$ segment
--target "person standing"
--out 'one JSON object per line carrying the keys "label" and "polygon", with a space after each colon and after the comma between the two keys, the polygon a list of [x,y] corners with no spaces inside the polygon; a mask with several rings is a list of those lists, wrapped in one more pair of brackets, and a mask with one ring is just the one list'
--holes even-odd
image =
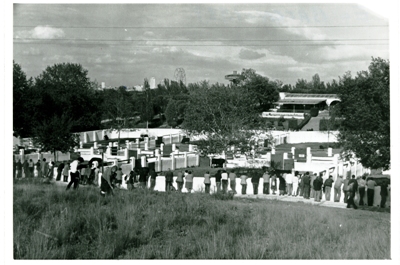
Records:
{"label": "person standing", "polygon": [[21,179],[22,177],[22,164],[20,160],[18,160],[16,164],[16,168],[17,172],[16,175],[17,179]]}
{"label": "person standing", "polygon": [[260,172],[254,171],[252,175],[251,180],[253,188],[253,194],[255,195],[259,194],[258,193],[259,182],[262,175],[260,174],[258,173]]}
{"label": "person standing", "polygon": [[357,209],[357,207],[354,201],[355,194],[358,189],[358,184],[355,178],[355,175],[352,175],[352,179],[350,179],[348,185],[347,189],[348,193],[347,206],[347,208],[350,208],[352,205],[354,209]]}
{"label": "person standing", "polygon": [[52,161],[49,163],[49,167],[47,173],[47,177],[50,182],[54,177],[54,169],[55,165],[54,161]]}
{"label": "person standing", "polygon": [[[92,184],[97,187],[98,185],[99,187],[99,174],[100,170],[99,169],[99,165],[98,161],[93,161],[93,166],[92,164],[93,170],[93,179]],[[66,166],[67,167],[68,167],[67,163]]]}
{"label": "person standing", "polygon": [[301,174],[299,174],[298,177],[298,182],[299,182],[298,186],[298,190],[297,194],[300,196],[303,196],[303,192],[304,188],[303,186],[302,179],[303,175]]}
{"label": "person standing", "polygon": [[311,190],[310,188],[310,198],[314,198],[315,196],[315,190],[313,185],[314,181],[317,177],[317,173],[314,173],[311,177],[310,186]]}
{"label": "person standing", "polygon": [[324,184],[325,196],[326,201],[330,201],[332,185],[333,185],[333,179],[332,175],[329,175],[329,178],[325,180]]}
{"label": "person standing", "polygon": [[57,172],[56,181],[60,181],[61,179],[62,172],[65,165],[64,162],[62,162],[58,165],[57,170]]}
{"label": "person standing", "polygon": [[154,190],[156,183],[157,174],[153,168],[151,168],[149,173],[150,179],[150,190],[154,191]]}
{"label": "person standing", "polygon": [[277,178],[275,173],[273,173],[270,179],[272,194],[272,195],[276,195],[277,185]]}
{"label": "person standing", "polygon": [[169,167],[168,171],[165,176],[166,186],[166,191],[168,192],[172,190],[173,177],[173,173],[170,169]]}
{"label": "person standing", "polygon": [[341,177],[343,176],[339,176],[336,180],[334,186],[334,202],[339,202],[341,197],[341,187],[344,182],[343,178]]}
{"label": "person standing", "polygon": [[43,178],[46,178],[48,173],[49,167],[48,163],[46,162],[46,158],[43,158],[41,168],[42,168],[41,172],[42,171]]}
{"label": "person standing", "polygon": [[215,175],[216,182],[217,192],[218,194],[221,190],[221,170],[218,170],[216,174]]}
{"label": "person standing", "polygon": [[191,192],[193,188],[193,175],[191,171],[188,171],[188,173],[185,180],[185,187],[188,191],[188,193],[192,193]]}
{"label": "person standing", "polygon": [[133,170],[132,169],[129,173],[129,174],[126,175],[125,180],[126,181],[128,190],[132,191],[134,189],[134,185],[136,181],[136,172]]}
{"label": "person standing", "polygon": [[241,181],[240,183],[242,187],[241,192],[242,195],[245,195],[247,192],[247,178],[248,178],[246,174],[245,173],[241,173],[243,174],[240,177]]}
{"label": "person standing", "polygon": [[279,196],[284,196],[286,191],[286,182],[285,177],[286,179],[286,173],[282,174],[284,175],[278,175],[279,181]]}
{"label": "person standing", "polygon": [[[146,173],[147,171],[143,168],[140,169],[139,178],[139,184],[141,188],[145,189],[146,187],[147,174]],[[112,184],[112,181],[111,182]]]}
{"label": "person standing", "polygon": [[286,176],[286,180],[285,178],[286,182],[287,190],[287,195],[290,196],[292,195],[293,185],[293,174],[291,173],[287,173]]}
{"label": "person standing", "polygon": [[377,184],[372,178],[369,178],[367,181],[367,198],[368,206],[373,206],[374,199],[374,195],[375,187]]}
{"label": "person standing", "polygon": [[231,172],[229,174],[230,187],[231,189],[234,193],[235,194],[237,194],[236,189],[236,181],[237,175],[235,174],[235,170],[231,170]]}
{"label": "person standing", "polygon": [[228,172],[227,174],[226,170],[223,170],[221,174],[222,188],[223,193],[226,193],[227,192],[228,182]]}
{"label": "person standing", "polygon": [[306,172],[303,178],[302,179],[303,187],[304,191],[303,189],[303,194],[305,199],[309,199],[310,197],[311,180],[309,173],[310,172]]}
{"label": "person standing", "polygon": [[183,185],[184,183],[183,177],[183,173],[182,171],[178,171],[176,180],[178,191],[178,192],[182,192]]}
{"label": "person standing", "polygon": [[[117,166],[111,166],[113,167],[109,167],[104,170],[104,174],[102,174],[100,189],[100,192],[101,196],[105,197],[106,195],[113,194],[113,187],[111,183],[112,176],[114,175],[117,169]],[[71,162],[71,172],[73,167]]]}
{"label": "person standing", "polygon": [[210,194],[210,187],[211,183],[210,179],[210,175],[209,171],[206,171],[206,173],[204,175],[205,192],[206,194]]}
{"label": "person standing", "polygon": [[269,192],[270,186],[270,175],[268,171],[268,170],[267,166],[264,170],[264,173],[262,177],[263,179],[263,194],[268,195],[269,195],[270,191]]}
{"label": "person standing", "polygon": [[22,165],[23,167],[24,174],[24,178],[29,178],[29,165],[27,160],[25,159]]}
{"label": "person standing", "polygon": [[29,177],[32,178],[34,177],[34,172],[33,174],[34,168],[34,163],[31,158],[30,160],[29,158],[28,167],[29,173]]}
{"label": "person standing", "polygon": [[344,203],[347,203],[348,197],[349,196],[348,185],[350,180],[350,176],[348,175],[347,174],[346,178],[343,183],[344,184],[343,187],[344,199]]}
{"label": "person standing", "polygon": [[364,206],[365,205],[364,200],[366,185],[365,176],[362,177],[358,177],[358,184],[359,200],[359,204],[360,206]]}
{"label": "person standing", "polygon": [[43,175],[42,170],[42,166],[40,160],[41,159],[38,159],[35,165],[38,172],[38,178],[42,178],[42,173]]}
{"label": "person standing", "polygon": [[79,159],[73,161],[71,164],[71,170],[70,175],[71,179],[67,186],[66,190],[69,190],[72,185],[73,183],[74,185],[73,189],[75,189],[79,188],[80,174],[80,173],[78,170],[78,166],[84,161],[82,157],[77,158]]}
{"label": "person standing", "polygon": [[290,195],[295,196],[299,195],[298,194],[298,188],[299,180],[298,175],[299,177],[299,172],[297,171],[295,171],[295,173],[292,179],[293,187],[292,194]]}
{"label": "person standing", "polygon": [[380,190],[381,199],[380,206],[381,208],[385,208],[385,206],[388,194],[388,186],[386,182],[384,182],[381,186],[381,192]]}
{"label": "person standing", "polygon": [[70,167],[68,162],[66,162],[64,167],[63,170],[63,180],[64,182],[68,182],[69,169]]}
{"label": "person standing", "polygon": [[321,176],[320,175],[316,177],[313,183],[314,192],[314,199],[316,202],[320,202],[321,201],[321,197],[323,181]]}

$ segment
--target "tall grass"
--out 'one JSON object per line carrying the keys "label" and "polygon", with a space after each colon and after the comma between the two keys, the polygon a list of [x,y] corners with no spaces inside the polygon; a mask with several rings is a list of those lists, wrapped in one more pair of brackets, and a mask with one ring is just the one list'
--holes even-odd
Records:
{"label": "tall grass", "polygon": [[386,259],[390,258],[390,214],[313,206],[300,203],[243,199],[227,196],[209,195],[198,193],[189,194],[152,192],[147,190],[117,191],[114,196],[101,197],[97,188],[82,188],[78,190],[66,192],[63,187],[47,185],[33,181],[26,183],[21,182],[14,185],[14,259],[21,259]]}

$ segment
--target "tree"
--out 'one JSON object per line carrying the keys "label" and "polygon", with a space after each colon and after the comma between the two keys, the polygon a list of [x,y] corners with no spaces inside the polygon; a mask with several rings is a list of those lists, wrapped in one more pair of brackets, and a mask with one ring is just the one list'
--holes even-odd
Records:
{"label": "tree", "polygon": [[279,100],[279,96],[278,87],[282,83],[278,81],[271,81],[266,77],[256,74],[255,70],[251,69],[243,69],[242,73],[243,79],[238,85],[248,92],[251,93],[254,98],[257,99],[258,104],[254,105],[259,112],[268,111],[273,103]]}
{"label": "tree", "polygon": [[129,122],[134,116],[135,112],[133,106],[133,101],[131,96],[124,87],[120,87],[116,90],[111,89],[103,91],[104,95],[103,108],[103,119],[107,120],[107,125],[110,130],[116,130],[118,133],[118,145],[120,140],[120,134],[121,130],[128,127]]}
{"label": "tree", "polygon": [[14,136],[26,137],[32,134],[32,121],[31,117],[32,109],[31,109],[34,102],[34,94],[32,91],[32,77],[28,80],[26,76],[25,72],[23,72],[21,66],[13,61],[13,126]]}
{"label": "tree", "polygon": [[88,71],[79,64],[67,63],[62,63],[47,67],[39,76],[35,78],[35,93],[39,98],[35,107],[35,111],[33,114],[33,119],[40,122],[46,120],[54,115],[60,116],[65,113],[74,120],[72,131],[82,131],[96,129],[100,127],[101,116],[99,112],[99,101],[93,88],[93,84],[88,77]]}
{"label": "tree", "polygon": [[189,96],[188,107],[186,108],[183,126],[189,133],[204,136],[198,143],[199,149],[208,154],[213,153],[220,153],[227,150],[232,144],[243,152],[249,151],[252,145],[256,145],[256,138],[257,134],[254,128],[254,124],[259,118],[259,114],[254,107],[255,101],[251,93],[244,92],[242,88],[238,86],[229,87],[219,84],[210,85],[207,81],[189,85]]}
{"label": "tree", "polygon": [[148,128],[148,123],[153,119],[154,115],[154,110],[152,98],[152,95],[149,84],[147,79],[145,79],[144,82],[143,93],[142,91],[141,96],[139,99],[138,103],[140,111],[140,116],[141,120],[147,122],[147,126]]}
{"label": "tree", "polygon": [[54,156],[54,161],[57,161],[56,155],[56,151],[60,151],[64,153],[68,152],[72,148],[79,144],[79,135],[71,133],[71,131],[74,125],[74,120],[66,114],[59,116],[55,114],[50,118],[37,123],[33,131],[35,136],[33,139],[33,143],[39,146],[42,151],[49,151],[53,152]]}
{"label": "tree", "polygon": [[388,169],[390,166],[390,106],[389,73],[389,61],[379,58],[373,58],[367,71],[361,71],[353,78],[348,71],[339,81],[339,96],[342,102],[337,106],[338,112],[338,117],[343,119],[339,130],[339,134],[338,138],[343,147],[344,157],[349,158],[354,154],[360,161],[364,167],[373,168],[373,169],[380,168]]}
{"label": "tree", "polygon": [[167,122],[171,127],[175,127],[181,123],[182,123],[185,114],[185,110],[187,106],[187,97],[183,98],[181,98],[173,99],[169,100],[165,113],[165,115]]}

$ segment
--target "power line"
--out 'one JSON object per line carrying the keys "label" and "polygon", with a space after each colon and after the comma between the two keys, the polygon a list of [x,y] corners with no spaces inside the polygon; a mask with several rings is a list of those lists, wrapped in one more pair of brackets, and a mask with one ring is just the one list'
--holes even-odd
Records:
{"label": "power line", "polygon": [[[270,46],[268,47],[276,46],[274,47],[307,46],[327,46],[331,45],[338,46],[372,46],[385,45],[389,45],[389,43],[346,43],[348,44],[342,43],[322,43],[318,44],[261,44],[263,45],[245,44],[236,45],[228,44],[214,44],[216,45],[208,44],[150,44],[142,45],[134,44],[131,46],[138,47],[164,47],[177,46],[188,47],[193,46],[200,47],[204,46],[205,47],[240,47],[244,46],[253,47],[263,47]],[[70,43],[62,43],[40,42],[14,42],[14,44],[42,44],[40,45],[47,44],[72,44]],[[116,43],[112,44],[106,43],[96,43],[102,45],[125,45],[125,43]],[[95,43],[78,43],[78,45],[92,45]]]}
{"label": "power line", "polygon": [[227,40],[209,39],[187,40],[177,39],[153,39],[143,40],[135,39],[137,40],[117,39],[91,39],[65,38],[61,39],[61,38],[57,39],[43,38],[12,38],[15,40],[22,40],[45,41],[83,41],[87,42],[91,41],[100,41],[109,42],[116,41],[127,42],[131,42],[160,41],[164,41],[187,42],[199,42],[203,41],[208,42],[215,42],[238,41],[245,42],[249,41],[268,42],[315,42],[338,41],[387,41],[390,39],[337,39],[315,40],[311,40],[307,39],[303,40],[297,39],[287,40],[289,39],[273,40],[239,39],[231,39]]}
{"label": "power line", "polygon": [[[198,26],[194,27],[182,26],[72,26],[50,25],[45,25],[45,27],[52,27],[66,29],[148,29],[146,28],[153,29],[270,29],[293,28],[360,28],[383,27],[388,27],[388,25],[345,25],[341,26],[337,25],[332,25],[310,26],[238,26],[240,27],[234,26]],[[38,26],[26,25],[13,25],[14,28],[34,28]]]}

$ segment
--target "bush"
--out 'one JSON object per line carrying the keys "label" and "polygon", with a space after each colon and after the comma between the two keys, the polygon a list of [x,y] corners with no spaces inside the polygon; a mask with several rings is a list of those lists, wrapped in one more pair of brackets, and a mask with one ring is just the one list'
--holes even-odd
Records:
{"label": "bush", "polygon": [[293,119],[295,118],[288,120],[288,129],[291,130],[297,130],[298,124],[297,119]]}

